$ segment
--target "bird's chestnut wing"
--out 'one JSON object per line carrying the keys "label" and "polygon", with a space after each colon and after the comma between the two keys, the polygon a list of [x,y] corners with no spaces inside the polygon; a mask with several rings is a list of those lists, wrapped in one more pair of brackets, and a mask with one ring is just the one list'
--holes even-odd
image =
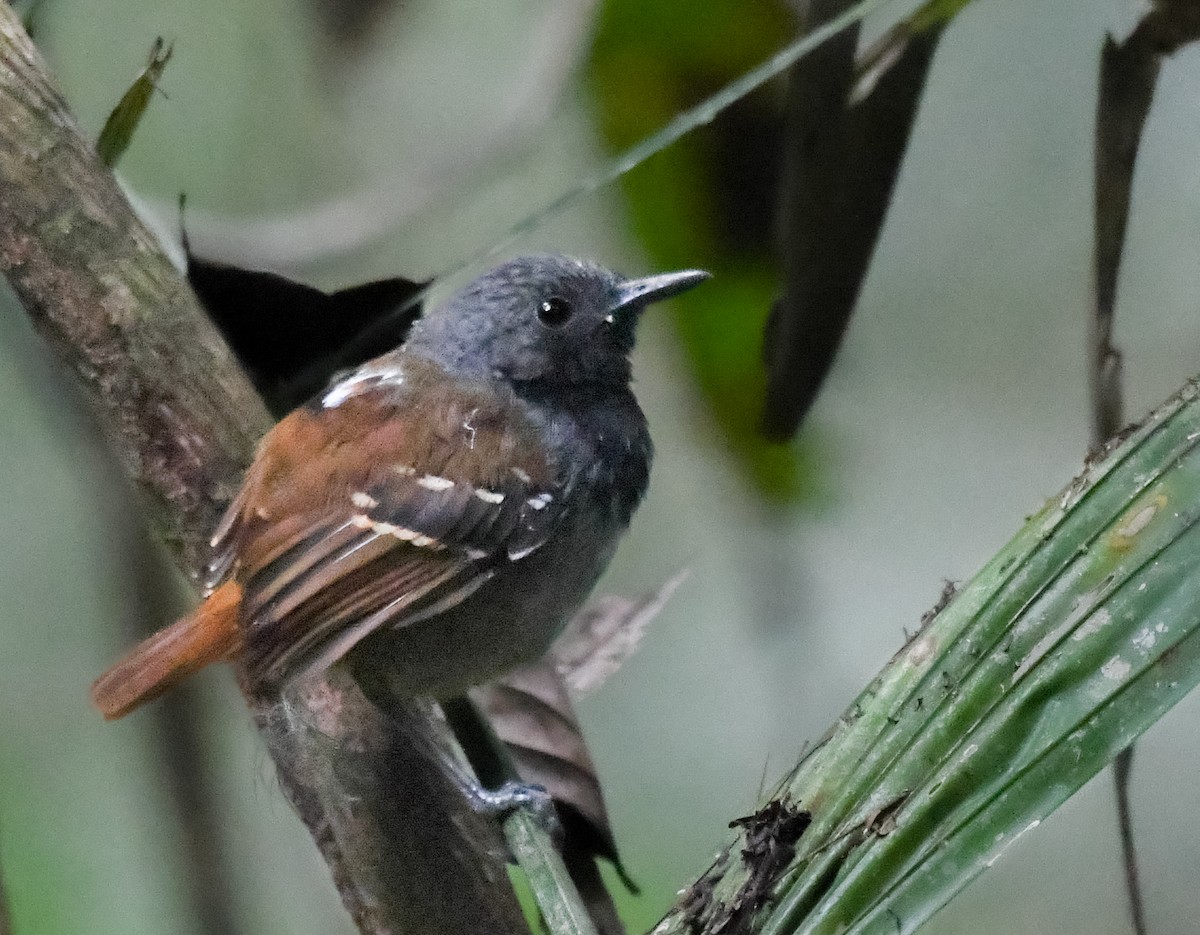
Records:
{"label": "bird's chestnut wing", "polygon": [[242,583],[243,662],[255,683],[277,683],[302,671],[329,665],[379,626],[402,626],[453,606],[484,584],[503,563],[520,560],[543,544],[561,519],[567,487],[544,458],[532,429],[518,412],[470,394],[441,395],[426,392],[417,404],[381,394],[359,393],[333,408],[297,410],[268,435],[238,497],[214,539],[216,577],[234,576]]}

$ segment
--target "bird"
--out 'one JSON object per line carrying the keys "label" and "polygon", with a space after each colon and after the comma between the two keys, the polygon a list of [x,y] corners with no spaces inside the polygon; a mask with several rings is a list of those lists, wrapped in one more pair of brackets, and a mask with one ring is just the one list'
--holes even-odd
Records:
{"label": "bird", "polygon": [[647,489],[653,449],[645,417],[632,391],[630,357],[641,312],[647,305],[679,294],[710,278],[698,269],[628,279],[592,262],[556,254],[517,257],[488,270],[414,323],[403,345],[344,374],[269,430],[212,537],[206,597],[195,610],[145,640],[94,682],[90,699],[106,719],[119,719],[212,662],[236,662],[248,684],[268,693],[364,654],[410,696],[450,697],[541,655],[590,593]]}

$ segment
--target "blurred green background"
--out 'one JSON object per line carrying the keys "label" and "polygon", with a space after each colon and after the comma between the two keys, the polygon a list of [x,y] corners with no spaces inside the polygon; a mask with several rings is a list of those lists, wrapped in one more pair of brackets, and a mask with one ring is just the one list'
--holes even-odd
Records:
{"label": "blurred green background", "polygon": [[[761,785],[795,761],[900,644],[949,579],[964,579],[1077,470],[1088,438],[1083,348],[1091,245],[1091,147],[1098,52],[1105,31],[1130,25],[1112,4],[976,0],[943,37],[890,216],[841,358],[797,446],[770,450],[755,440],[758,334],[771,293],[771,125],[781,89],[772,86],[684,143],[539,227],[512,248],[578,252],[631,272],[705,264],[717,277],[692,303],[647,317],[634,365],[659,451],[650,493],[602,588],[631,595],[686,567],[693,570],[631,661],[581,709],[625,859],[645,895],[621,901],[632,929],[645,929],[711,859],[729,819],[752,810]],[[87,132],[95,134],[160,34],[176,44],[158,96],[121,166],[122,180],[173,231],[177,193],[186,190],[196,249],[334,286],[389,274],[432,276],[495,242],[508,227],[601,167],[607,157],[787,41],[793,22],[783,3],[508,0],[404,0],[378,13],[365,34],[333,36],[316,0],[169,2],[42,0],[34,14],[35,33]],[[188,846],[174,822],[146,714],[107,726],[86,705],[86,686],[128,640],[139,580],[161,571],[137,544],[135,510],[72,393],[15,308],[0,316],[0,596],[0,856],[18,933],[199,933],[189,918],[181,852]],[[1200,55],[1184,51],[1165,68],[1139,163],[1117,325],[1134,417],[1200,370],[1200,109]],[[213,781],[226,822],[220,830],[238,886],[233,913],[245,933],[352,932],[326,870],[281,795],[227,670],[203,676]],[[928,932],[1126,933],[1109,777],[1104,774],[1019,845],[928,926]],[[1134,798],[1151,929],[1191,932],[1200,913],[1200,736],[1195,699],[1176,709],[1139,743]]]}

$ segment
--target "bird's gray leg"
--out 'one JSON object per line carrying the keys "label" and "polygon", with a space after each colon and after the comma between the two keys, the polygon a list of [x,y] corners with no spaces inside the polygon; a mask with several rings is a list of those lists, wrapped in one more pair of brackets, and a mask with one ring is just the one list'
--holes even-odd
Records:
{"label": "bird's gray leg", "polygon": [[523,810],[529,813],[546,832],[557,838],[561,837],[562,831],[552,798],[545,788],[539,785],[516,782],[508,782],[496,790],[489,790],[468,779],[468,785],[462,787],[463,793],[474,810],[481,813],[494,815],[501,821],[517,810]]}

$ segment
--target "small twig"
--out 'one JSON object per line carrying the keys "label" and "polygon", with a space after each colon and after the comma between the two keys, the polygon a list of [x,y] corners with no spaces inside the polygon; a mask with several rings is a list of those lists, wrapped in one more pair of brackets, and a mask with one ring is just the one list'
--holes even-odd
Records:
{"label": "small twig", "polygon": [[1200,10],[1189,0],[1159,0],[1131,34],[1121,44],[1107,37],[1101,55],[1095,129],[1094,256],[1094,302],[1088,337],[1088,363],[1092,417],[1091,445],[1097,448],[1124,426],[1121,356],[1113,341],[1115,310],[1121,260],[1125,242],[1136,159],[1155,90],[1163,58],[1188,43],[1200,40]]}
{"label": "small twig", "polygon": [[1125,888],[1133,935],[1147,935],[1148,931],[1145,916],[1144,898],[1140,880],[1136,843],[1134,839],[1131,803],[1131,775],[1135,748],[1131,745],[1120,752],[1113,762],[1113,771]]}
{"label": "small twig", "polygon": [[[1095,152],[1095,181],[1094,302],[1089,324],[1088,372],[1091,407],[1091,446],[1096,450],[1119,429],[1123,418],[1122,358],[1112,341],[1119,270],[1126,235],[1135,158],[1159,73],[1159,58],[1138,47],[1123,48],[1108,38],[1102,51],[1097,106]],[[1132,818],[1130,780],[1135,750],[1132,746],[1119,753],[1113,764],[1114,790],[1126,895],[1133,935],[1146,935],[1144,912]]]}
{"label": "small twig", "polygon": [[1095,224],[1093,265],[1094,301],[1088,337],[1088,366],[1092,421],[1091,444],[1096,449],[1120,429],[1123,419],[1123,396],[1121,382],[1121,356],[1113,342],[1116,294],[1128,220],[1132,183],[1137,152],[1159,72],[1159,57],[1139,43],[1120,47],[1109,37],[1101,53],[1100,81],[1096,115],[1094,203]]}

